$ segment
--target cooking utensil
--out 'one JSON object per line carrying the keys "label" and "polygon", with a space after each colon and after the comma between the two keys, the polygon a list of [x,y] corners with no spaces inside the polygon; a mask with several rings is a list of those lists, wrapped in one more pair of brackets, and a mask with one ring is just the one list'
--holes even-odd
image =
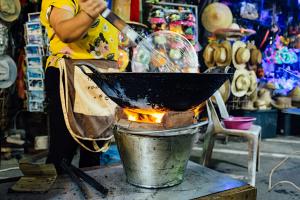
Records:
{"label": "cooking utensil", "polygon": [[[152,67],[152,72],[154,72],[154,68],[159,69],[155,72],[183,72],[183,71],[190,72],[199,72],[194,70],[187,71],[186,67],[187,68],[194,68],[198,69],[199,64],[198,61],[197,54],[195,50],[188,40],[187,40],[182,36],[174,32],[167,31],[159,32],[161,31],[155,33],[146,39],[141,36],[124,21],[109,9],[107,7],[101,14],[102,16],[124,34],[130,41],[131,39],[133,45],[138,45],[138,47],[133,60],[133,63],[141,63],[141,55],[146,56],[151,58],[151,64],[155,63],[155,67]],[[149,66],[144,59],[143,64],[144,70],[141,71],[145,72],[148,71]],[[174,46],[171,48],[168,44],[172,44]],[[145,60],[150,63],[149,59]]]}
{"label": "cooking utensil", "polygon": [[[218,73],[151,73],[100,73],[95,66],[85,63],[73,63],[77,66],[98,85],[105,94],[112,100],[121,107],[125,107],[145,109],[154,109],[180,111],[184,111],[193,108],[209,98],[232,74]],[[84,66],[88,67],[89,70],[85,70]]]}
{"label": "cooking utensil", "polygon": [[248,130],[249,130],[251,126],[256,119],[257,118],[249,117],[230,117],[223,120],[225,127],[226,128],[231,129]]}

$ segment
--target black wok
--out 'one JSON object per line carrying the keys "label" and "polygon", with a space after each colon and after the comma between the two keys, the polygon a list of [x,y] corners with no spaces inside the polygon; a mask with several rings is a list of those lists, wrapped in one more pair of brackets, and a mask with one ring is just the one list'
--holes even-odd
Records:
{"label": "black wok", "polygon": [[149,108],[179,111],[184,111],[192,108],[198,105],[212,96],[215,91],[220,88],[223,83],[231,76],[231,74],[217,73],[205,73],[201,74],[193,73],[119,73],[100,73],[93,67],[85,65],[91,69],[92,73],[87,73],[79,66],[102,90],[109,98],[121,107],[125,108],[125,107],[145,109],[151,109]]}

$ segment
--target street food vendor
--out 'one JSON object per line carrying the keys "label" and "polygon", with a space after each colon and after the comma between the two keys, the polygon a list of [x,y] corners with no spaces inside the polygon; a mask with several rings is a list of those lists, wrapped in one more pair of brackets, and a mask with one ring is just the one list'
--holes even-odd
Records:
{"label": "street food vendor", "polygon": [[[46,28],[50,44],[51,56],[48,58],[45,76],[45,85],[48,102],[48,106],[50,122],[50,145],[47,163],[54,163],[59,173],[60,171],[60,164],[62,159],[71,162],[77,150],[78,146],[77,142],[73,139],[67,129],[63,114],[59,92],[59,79],[60,75],[58,58],[85,59],[102,59],[117,60],[118,42],[119,31],[99,15],[107,5],[103,0],[42,0],[41,21]],[[80,147],[80,154],[79,167],[88,167],[100,164],[100,157],[99,153],[92,153]],[[85,142],[87,146],[92,145]]]}

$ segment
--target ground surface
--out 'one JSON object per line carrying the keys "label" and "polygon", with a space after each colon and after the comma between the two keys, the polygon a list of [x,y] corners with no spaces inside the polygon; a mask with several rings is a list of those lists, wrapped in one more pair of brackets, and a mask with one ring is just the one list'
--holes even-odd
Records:
{"label": "ground surface", "polygon": [[[298,191],[289,185],[280,185],[276,187],[270,192],[268,192],[269,174],[272,168],[285,157],[296,151],[300,151],[300,137],[285,137],[283,138],[279,137],[279,138],[263,140],[261,151],[261,166],[260,170],[257,174],[256,186],[257,186],[258,193],[257,200],[296,200],[300,199],[300,191]],[[242,141],[237,141],[232,137],[227,144],[223,144],[219,141],[217,141],[214,149],[212,167],[213,169],[227,174],[239,179],[242,179],[246,180],[247,174],[247,143]],[[294,155],[281,167],[274,174],[272,183],[281,180],[287,180],[295,182],[300,187],[300,152],[298,155]],[[193,149],[191,160],[195,161],[199,161],[202,149],[202,144],[200,141]],[[21,174],[19,170],[13,170],[6,172],[0,172],[0,179],[8,177],[20,176]],[[5,168],[16,167],[17,165],[17,160],[1,161],[0,170]],[[75,158],[74,164],[78,163],[78,158]]]}

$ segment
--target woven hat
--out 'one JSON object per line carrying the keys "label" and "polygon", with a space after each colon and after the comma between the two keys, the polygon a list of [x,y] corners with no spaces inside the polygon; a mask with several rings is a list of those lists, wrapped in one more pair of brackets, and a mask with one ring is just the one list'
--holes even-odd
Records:
{"label": "woven hat", "polygon": [[229,40],[233,40],[234,41],[238,39],[243,37],[252,35],[256,33],[257,32],[251,29],[247,29],[241,28],[238,24],[234,23],[233,23],[227,28],[221,28],[214,31],[213,34],[214,35],[217,37],[227,38],[225,39]]}
{"label": "woven hat", "polygon": [[293,107],[292,104],[292,98],[290,97],[277,97],[276,101],[271,101],[272,106],[276,108],[281,109],[291,108]]}
{"label": "woven hat", "polygon": [[203,53],[203,57],[205,65],[209,68],[212,67],[214,67],[216,62],[215,63],[214,53],[218,45],[216,42],[212,42],[208,44],[205,48]]}
{"label": "woven hat", "polygon": [[273,101],[271,97],[271,93],[270,90],[269,90],[265,88],[260,88],[262,89],[258,90],[257,94],[257,98],[254,102],[254,105],[257,109],[262,110],[270,109],[271,107],[271,102]]}
{"label": "woven hat", "polygon": [[0,3],[0,18],[5,21],[7,22],[11,22],[15,20],[19,17],[21,10],[21,5],[19,0],[1,0]]}
{"label": "woven hat", "polygon": [[262,62],[262,54],[260,50],[258,49],[257,48],[254,44],[250,43],[247,45],[249,50],[250,50],[250,55],[249,66],[248,66],[250,70],[252,70],[256,72],[257,70],[257,65],[261,64]]}
{"label": "woven hat", "polygon": [[239,97],[241,97],[247,94],[250,88],[251,84],[250,76],[249,75],[249,71],[245,69],[240,69],[235,71],[233,79],[231,86],[231,90],[234,96]]}
{"label": "woven hat", "polygon": [[17,76],[17,68],[15,63],[12,58],[6,55],[4,56],[0,56],[0,88],[7,88],[11,86],[15,81]]}
{"label": "woven hat", "polygon": [[249,71],[250,86],[248,91],[247,94],[247,95],[251,95],[257,88],[258,83],[257,82],[257,77],[255,72],[253,71]]}
{"label": "woven hat", "polygon": [[[225,103],[227,102],[230,96],[230,81],[228,80],[218,89],[220,90],[218,90],[221,95],[224,102]],[[216,101],[214,97],[213,95],[212,100],[215,104]]]}
{"label": "woven hat", "polygon": [[293,102],[300,102],[300,87],[298,86],[296,86],[290,93],[289,95],[292,99]]}
{"label": "woven hat", "polygon": [[231,49],[231,45],[229,41],[225,41],[221,43],[215,49],[214,54],[214,58],[217,66],[224,67],[230,65],[232,58],[232,54],[231,56],[232,51]]}
{"label": "woven hat", "polygon": [[207,31],[212,32],[213,32],[218,29],[223,28],[228,28],[232,23],[233,18],[232,13],[230,9],[227,5],[220,3],[212,3],[208,5],[204,10],[201,17],[202,24]]}
{"label": "woven hat", "polygon": [[236,69],[242,69],[246,67],[246,63],[250,60],[250,55],[251,57],[250,51],[247,47],[247,46],[244,42],[240,41],[235,41],[232,47],[232,60],[233,64]]}

